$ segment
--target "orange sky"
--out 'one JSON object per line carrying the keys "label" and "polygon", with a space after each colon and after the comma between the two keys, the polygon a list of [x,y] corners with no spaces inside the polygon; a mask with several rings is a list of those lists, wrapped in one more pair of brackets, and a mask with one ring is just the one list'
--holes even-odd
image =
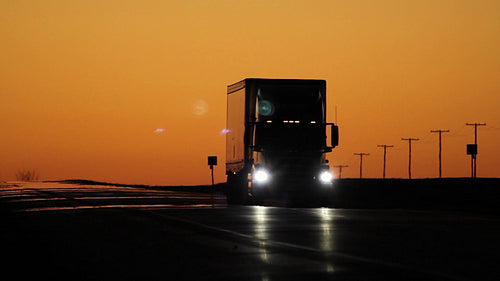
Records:
{"label": "orange sky", "polygon": [[387,177],[407,177],[408,144],[400,138],[420,138],[412,147],[412,177],[438,177],[438,136],[429,130],[448,129],[452,132],[443,135],[443,177],[466,177],[470,175],[470,159],[465,152],[466,143],[473,143],[473,128],[464,124],[468,122],[484,122],[488,125],[479,128],[478,177],[500,177],[500,1],[474,0],[408,1],[262,0],[242,1],[224,0],[152,1],[148,0],[50,1],[2,0],[0,6],[0,180],[14,180],[16,171],[24,168],[36,169],[43,180],[78,178],[134,184],[185,185],[210,183],[210,170],[206,164],[208,155],[219,155],[219,164],[215,170],[216,183],[225,181],[225,137],[220,133],[225,125],[226,86],[247,77],[276,78],[314,78],[327,80],[328,113],[329,121],[334,121],[334,108],[338,109],[341,143],[329,156],[331,163],[349,165],[343,172],[342,177],[359,177],[359,157],[352,154],[359,152],[371,153],[364,160],[363,177],[382,177],[383,151],[378,144],[391,144],[396,147],[388,150]]}

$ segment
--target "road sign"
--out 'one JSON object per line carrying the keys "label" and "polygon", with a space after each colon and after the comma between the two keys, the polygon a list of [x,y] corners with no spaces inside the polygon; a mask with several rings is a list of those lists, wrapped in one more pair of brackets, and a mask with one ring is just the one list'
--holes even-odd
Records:
{"label": "road sign", "polygon": [[208,165],[212,166],[216,166],[217,164],[217,156],[208,156]]}
{"label": "road sign", "polygon": [[477,153],[477,144],[467,144],[467,155],[476,155]]}

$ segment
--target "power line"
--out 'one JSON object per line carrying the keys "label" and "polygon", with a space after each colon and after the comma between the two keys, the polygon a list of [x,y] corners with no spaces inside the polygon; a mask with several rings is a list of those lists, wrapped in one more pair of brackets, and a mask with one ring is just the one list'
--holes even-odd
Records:
{"label": "power line", "polygon": [[420,139],[416,138],[403,138],[400,140],[404,140],[409,142],[409,160],[408,171],[409,179],[411,179],[411,145],[412,141],[417,141]]}
{"label": "power line", "polygon": [[386,154],[387,148],[395,147],[392,145],[377,145],[377,147],[382,147],[384,148],[383,169],[383,179],[385,179],[386,171]]}
{"label": "power line", "polygon": [[439,178],[443,177],[442,176],[442,172],[441,157],[442,153],[441,136],[443,132],[451,132],[448,130],[431,130],[431,133],[439,133]]}
{"label": "power line", "polygon": [[363,156],[367,156],[371,154],[368,153],[354,153],[354,155],[359,155],[360,157],[360,180],[362,177],[362,170]]}
{"label": "power line", "polygon": [[471,155],[471,176],[472,178],[476,178],[477,174],[476,175],[477,161],[477,127],[480,126],[484,126],[487,124],[485,123],[466,123],[467,126],[474,126],[474,146],[476,150],[476,153],[472,154]]}

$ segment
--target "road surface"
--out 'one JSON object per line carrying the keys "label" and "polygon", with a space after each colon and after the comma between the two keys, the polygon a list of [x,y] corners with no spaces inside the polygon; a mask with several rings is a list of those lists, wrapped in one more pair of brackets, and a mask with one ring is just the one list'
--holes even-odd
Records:
{"label": "road surface", "polygon": [[500,280],[500,217],[493,215],[440,211],[345,209],[319,208],[292,208],[249,206],[227,206],[224,195],[215,194],[145,189],[141,188],[51,183],[6,183],[0,186],[0,200],[2,215],[0,240],[2,255],[7,261],[1,263],[0,280],[17,280],[29,278],[60,280],[334,280]]}

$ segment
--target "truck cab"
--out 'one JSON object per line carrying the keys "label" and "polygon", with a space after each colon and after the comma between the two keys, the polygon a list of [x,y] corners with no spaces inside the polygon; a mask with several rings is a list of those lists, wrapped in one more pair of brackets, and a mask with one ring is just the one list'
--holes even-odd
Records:
{"label": "truck cab", "polygon": [[[226,194],[230,203],[259,203],[268,198],[306,198],[332,189],[333,177],[325,156],[338,144],[338,128],[335,124],[326,122],[326,80],[272,79],[249,78],[228,86],[227,101],[226,168],[228,185]],[[327,133],[330,133],[330,143],[327,145]]]}

